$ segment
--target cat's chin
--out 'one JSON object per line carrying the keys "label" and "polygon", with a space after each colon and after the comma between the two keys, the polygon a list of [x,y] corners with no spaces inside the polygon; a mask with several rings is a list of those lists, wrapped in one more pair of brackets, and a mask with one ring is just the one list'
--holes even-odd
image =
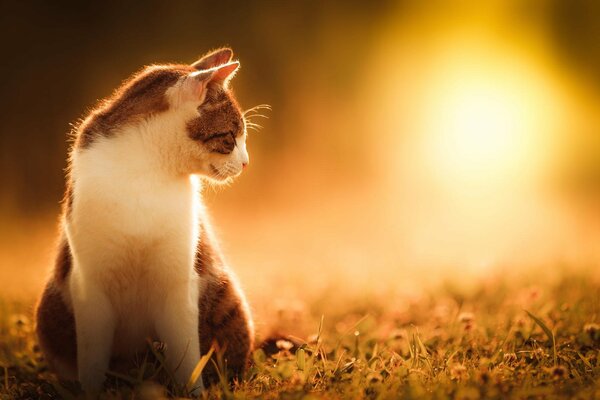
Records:
{"label": "cat's chin", "polygon": [[204,180],[213,185],[227,185],[233,182],[233,181],[235,177],[233,176],[223,177],[219,176],[219,177],[207,175],[203,175],[201,176],[205,179]]}
{"label": "cat's chin", "polygon": [[241,174],[229,175],[225,175],[221,173],[211,171],[210,173],[204,173],[200,174],[201,177],[208,182],[215,185],[229,184],[230,183],[238,176]]}
{"label": "cat's chin", "polygon": [[241,175],[243,170],[236,171],[232,171],[231,169],[223,171],[219,169],[212,164],[205,164],[201,168],[197,168],[191,174],[196,176],[205,181],[211,184],[216,185],[230,184],[234,179]]}
{"label": "cat's chin", "polygon": [[212,164],[209,164],[209,171],[205,175],[211,182],[216,183],[229,183],[235,178],[240,175],[242,171],[234,172],[230,170],[232,169],[227,169],[223,171]]}

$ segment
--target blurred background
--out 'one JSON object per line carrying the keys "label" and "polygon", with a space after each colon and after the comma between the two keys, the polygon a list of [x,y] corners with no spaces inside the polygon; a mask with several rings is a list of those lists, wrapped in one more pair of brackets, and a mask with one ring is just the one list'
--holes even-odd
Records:
{"label": "blurred background", "polygon": [[50,268],[64,182],[70,124],[82,117],[98,100],[109,95],[124,79],[147,63],[191,62],[210,49],[231,45],[243,67],[232,84],[242,107],[271,104],[262,131],[249,135],[250,167],[231,187],[205,189],[205,197],[223,247],[258,313],[269,313],[274,299],[287,304],[324,293],[418,287],[446,280],[468,285],[470,277],[483,278],[513,271],[598,270],[600,256],[600,3],[594,0],[386,1],[201,1],[150,1],[136,3],[3,2],[0,8],[1,77],[0,160],[0,276],[6,296],[32,296],[39,292]]}

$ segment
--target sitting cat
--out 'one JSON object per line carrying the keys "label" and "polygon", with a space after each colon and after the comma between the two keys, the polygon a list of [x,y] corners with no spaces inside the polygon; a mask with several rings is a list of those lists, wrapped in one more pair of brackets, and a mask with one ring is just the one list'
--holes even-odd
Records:
{"label": "sitting cat", "polygon": [[[254,340],[253,324],[245,298],[233,274],[224,262],[203,208],[200,193],[202,180],[225,181],[239,174],[248,163],[246,144],[246,121],[227,84],[240,66],[230,49],[221,49],[207,55],[191,65],[152,65],[134,75],[87,116],[76,129],[75,141],[70,154],[69,170],[61,220],[61,235],[54,271],[47,284],[36,309],[36,328],[41,349],[50,367],[63,379],[79,380],[86,393],[100,392],[107,371],[114,360],[131,358],[138,352],[145,351],[148,338],[165,343],[166,362],[179,384],[186,384],[201,355],[206,353],[215,339],[224,350],[224,359],[229,370],[238,376],[244,371]],[[189,389],[201,390],[203,385],[201,376]]]}

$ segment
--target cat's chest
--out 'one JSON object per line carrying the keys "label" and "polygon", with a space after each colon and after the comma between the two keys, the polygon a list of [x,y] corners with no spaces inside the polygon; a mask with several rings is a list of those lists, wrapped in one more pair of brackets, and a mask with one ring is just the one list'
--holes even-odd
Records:
{"label": "cat's chest", "polygon": [[199,183],[187,176],[174,175],[160,168],[156,161],[156,155],[129,142],[136,137],[132,132],[123,132],[117,138],[98,143],[91,149],[74,153],[72,161],[72,203],[66,218],[66,231],[77,269],[90,273],[110,286],[129,287],[133,282],[168,283],[174,281],[188,281],[193,272],[197,232],[199,201]]}
{"label": "cat's chest", "polygon": [[198,200],[197,188],[187,179],[167,181],[158,176],[153,176],[151,171],[145,174],[129,174],[107,171],[95,172],[92,174],[80,173],[76,178],[73,189],[72,220],[74,224],[95,226],[95,229],[101,232],[105,229],[114,233],[121,233],[131,236],[138,236],[141,241],[145,238],[149,240],[176,235],[189,235],[197,219],[196,211]]}
{"label": "cat's chest", "polygon": [[[84,268],[95,268],[95,263],[99,264],[97,273],[108,277],[110,282],[118,282],[126,286],[141,279],[152,281],[163,281],[174,276],[187,276],[193,267],[197,237],[197,202],[193,188],[186,185],[163,185],[150,181],[130,179],[110,179],[98,175],[92,180],[80,179],[74,186],[74,196],[71,214],[67,219],[69,239]],[[86,265],[85,258],[90,260]]]}
{"label": "cat's chest", "polygon": [[[195,278],[194,269],[196,233],[188,219],[175,218],[171,213],[162,214],[156,210],[151,211],[152,215],[143,217],[145,205],[141,204],[136,211],[117,212],[118,217],[99,218],[95,223],[81,221],[71,226],[70,241],[77,260],[75,266],[105,288],[115,303],[125,309],[134,309],[143,308],[162,293],[181,289],[193,284]],[[146,314],[140,310],[140,315]]]}

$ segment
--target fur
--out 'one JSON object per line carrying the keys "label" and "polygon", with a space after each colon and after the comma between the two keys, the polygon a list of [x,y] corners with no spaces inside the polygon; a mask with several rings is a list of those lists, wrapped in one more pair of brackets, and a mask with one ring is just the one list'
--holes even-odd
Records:
{"label": "fur", "polygon": [[[166,343],[166,362],[180,385],[185,385],[200,357],[216,339],[224,349],[227,364],[238,377],[244,370],[253,344],[253,327],[247,303],[233,274],[224,262],[202,205],[200,193],[203,179],[223,181],[238,175],[247,164],[245,120],[227,85],[238,64],[231,62],[231,49],[211,53],[192,65],[152,66],[135,75],[87,117],[79,127],[70,160],[70,168],[61,223],[62,231],[54,272],[37,307],[37,330],[42,350],[52,368],[64,379],[78,379],[86,393],[98,393],[113,359],[129,359],[146,348],[147,337]],[[188,389],[203,387],[201,378]],[[202,127],[202,134],[195,135],[192,127]],[[220,102],[208,101],[218,96]]]}

